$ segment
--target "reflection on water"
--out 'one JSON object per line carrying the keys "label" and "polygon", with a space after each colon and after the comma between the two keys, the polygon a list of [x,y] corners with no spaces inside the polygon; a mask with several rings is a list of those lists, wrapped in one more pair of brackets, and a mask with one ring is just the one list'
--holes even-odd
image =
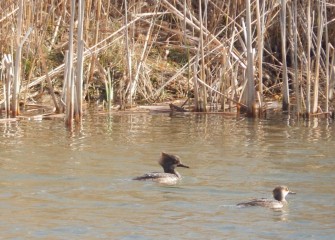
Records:
{"label": "reflection on water", "polygon": [[[67,131],[62,120],[25,121],[0,123],[0,185],[1,237],[5,239],[17,238],[22,239],[37,238],[60,239],[95,239],[99,238],[116,239],[196,239],[253,238],[279,239],[332,238],[335,233],[335,211],[334,188],[335,156],[334,124],[325,120],[314,120],[309,123],[282,115],[271,115],[266,119],[229,118],[218,115],[121,114],[104,115],[92,112],[83,120],[81,128]],[[175,186],[167,186],[146,182],[130,181],[132,177],[151,171],[163,171],[157,162],[161,151],[176,153],[192,168],[179,170],[184,179]],[[271,190],[278,185],[286,185],[298,194],[287,196],[289,205],[278,211],[260,208],[237,208],[234,204],[255,197],[271,197]]]}

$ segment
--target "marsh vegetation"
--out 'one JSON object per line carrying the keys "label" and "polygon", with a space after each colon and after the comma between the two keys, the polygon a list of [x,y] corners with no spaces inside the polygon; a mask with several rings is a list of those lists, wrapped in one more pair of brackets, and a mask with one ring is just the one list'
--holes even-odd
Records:
{"label": "marsh vegetation", "polygon": [[[10,0],[0,2],[0,56],[2,60],[0,67],[0,99],[2,114],[5,118],[21,116],[30,108],[49,106],[47,113],[65,113],[67,125],[71,125],[74,120],[80,121],[83,111],[83,103],[101,101],[107,109],[123,110],[138,104],[150,104],[177,99],[185,99],[185,103],[175,107],[180,110],[203,112],[207,111],[244,112],[252,116],[260,114],[267,108],[267,102],[275,100],[281,103],[283,112],[294,108],[297,116],[323,115],[329,117],[333,110],[333,95],[335,80],[334,53],[335,27],[334,23],[335,7],[334,2],[313,0],[299,1],[271,0],[267,1],[199,0],[41,0],[32,1]],[[47,104],[43,100],[49,97]]]}

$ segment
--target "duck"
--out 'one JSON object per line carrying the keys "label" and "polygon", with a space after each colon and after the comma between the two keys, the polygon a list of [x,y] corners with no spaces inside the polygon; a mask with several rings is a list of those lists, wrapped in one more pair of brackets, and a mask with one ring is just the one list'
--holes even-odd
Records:
{"label": "duck", "polygon": [[242,207],[260,206],[263,207],[274,209],[279,209],[283,208],[284,205],[287,204],[286,197],[289,194],[297,194],[294,192],[290,191],[288,187],[286,186],[278,186],[273,189],[273,195],[274,199],[268,199],[264,198],[256,199],[250,200],[252,201],[238,203],[237,206]]}
{"label": "duck", "polygon": [[189,168],[189,166],[185,165],[181,162],[180,157],[176,155],[163,152],[162,151],[160,159],[158,163],[162,166],[164,172],[152,172],[133,178],[133,180],[146,181],[152,181],[160,183],[169,184],[174,184],[178,182],[182,177],[181,176],[175,169],[178,167]]}

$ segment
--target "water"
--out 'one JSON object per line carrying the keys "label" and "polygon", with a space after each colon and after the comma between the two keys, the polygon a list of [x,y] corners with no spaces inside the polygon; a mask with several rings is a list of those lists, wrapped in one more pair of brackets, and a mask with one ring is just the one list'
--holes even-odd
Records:
{"label": "water", "polygon": [[[288,118],[283,115],[272,115],[267,119],[257,120],[229,118],[216,115],[124,114],[105,115],[92,112],[83,119],[82,129],[71,131],[65,130],[63,120],[24,121],[0,123],[0,213],[0,239],[286,239],[330,239],[335,237],[335,158],[334,124],[315,120],[309,123]],[[190,169],[180,168],[183,180],[175,186],[166,186],[148,182],[132,181],[131,178],[147,172],[161,170],[157,163],[161,151],[178,154]],[[271,190],[278,185],[287,185],[298,194],[287,196],[289,205],[279,211],[261,208],[237,208],[234,204],[255,197],[271,197]]]}

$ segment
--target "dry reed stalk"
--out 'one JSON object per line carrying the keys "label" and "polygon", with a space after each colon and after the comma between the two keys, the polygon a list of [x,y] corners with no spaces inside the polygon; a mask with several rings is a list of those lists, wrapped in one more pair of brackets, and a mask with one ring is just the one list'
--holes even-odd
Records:
{"label": "dry reed stalk", "polygon": [[3,16],[0,20],[0,24],[2,22],[13,15],[18,11],[19,11],[19,7],[16,8],[12,10],[12,11],[7,14],[5,15],[7,16]]}
{"label": "dry reed stalk", "polygon": [[264,39],[263,35],[264,31],[264,15],[265,3],[263,0],[262,7],[262,17],[261,14],[259,0],[256,0],[256,7],[257,25],[256,23],[257,31],[257,40],[258,66],[258,70],[257,68],[258,74],[258,79],[259,77],[258,84],[258,90],[260,94],[260,96],[261,102],[259,102],[260,106],[262,106],[263,96],[263,80],[262,82],[263,76],[263,55]]}
{"label": "dry reed stalk", "polygon": [[293,26],[292,25],[293,33],[293,55],[294,63],[293,61],[294,69],[293,80],[295,92],[297,108],[297,115],[299,118],[301,111],[301,102],[300,100],[302,96],[300,96],[300,91],[298,75],[298,41],[297,37],[298,39],[297,16],[297,0],[294,0],[293,3],[292,7],[293,9],[293,16],[292,20]]}
{"label": "dry reed stalk", "polygon": [[[327,41],[326,58],[326,78],[325,101],[325,112],[328,113],[329,113],[329,77],[330,79],[329,72],[329,63],[330,49],[331,47],[328,41]],[[327,25],[326,28],[326,39],[328,39],[328,34]]]}
{"label": "dry reed stalk", "polygon": [[[87,0],[85,1],[85,5],[86,13],[83,15],[88,16],[85,18],[84,31],[86,33],[90,32],[89,31],[91,19],[90,16],[91,11],[92,3],[93,0]],[[86,43],[90,43],[89,38],[90,35],[89,34],[85,34],[84,37],[85,37],[85,41]],[[99,26],[96,21],[94,21],[94,25],[97,25],[94,27],[98,28]],[[98,10],[99,9],[96,9],[96,14]],[[97,18],[97,13],[95,17]],[[90,80],[88,77],[87,80]],[[96,34],[96,31],[95,32]],[[95,37],[94,38],[95,40]]]}
{"label": "dry reed stalk", "polygon": [[[185,49],[186,47],[187,63],[187,97],[190,98],[190,82],[191,76],[190,59],[190,47],[187,41],[187,36],[186,32],[187,28],[186,22],[187,6],[187,0],[184,0],[183,9],[184,10],[183,13],[184,18],[183,21],[183,42]],[[187,101],[189,102],[189,109],[191,106],[191,101]]]}
{"label": "dry reed stalk", "polygon": [[254,86],[255,88],[254,79],[254,73],[253,69],[254,65],[253,58],[252,39],[251,22],[251,21],[250,0],[246,0],[246,38],[247,42],[246,46],[247,50],[247,72],[246,77],[247,81],[246,98],[247,114],[250,116],[254,115],[253,114],[253,105],[255,102],[255,91]]}
{"label": "dry reed stalk", "polygon": [[329,97],[328,95],[329,100],[333,99],[334,90],[335,86],[335,51],[334,47],[330,44],[330,46],[332,51],[332,55],[331,59],[332,59],[330,66],[331,65],[330,77],[329,82]]}
{"label": "dry reed stalk", "polygon": [[65,65],[66,67],[64,71],[64,75],[63,88],[61,100],[62,104],[62,110],[64,110],[65,114],[65,122],[67,122],[69,117],[70,112],[69,111],[68,104],[69,100],[68,100],[70,97],[69,92],[70,82],[69,84],[70,78],[70,72],[69,74],[70,69],[68,68],[69,62],[68,64],[69,58],[69,52],[67,49],[65,52],[65,61],[64,61],[66,65]]}
{"label": "dry reed stalk", "polygon": [[19,0],[19,8],[17,18],[17,32],[16,41],[15,45],[16,49],[14,68],[14,77],[13,81],[14,81],[13,85],[12,104],[11,108],[12,110],[12,117],[16,117],[19,113],[19,102],[18,104],[19,99],[20,85],[21,80],[20,76],[21,72],[21,65],[22,51],[21,36],[22,32],[24,3],[23,0]]}
{"label": "dry reed stalk", "polygon": [[[66,110],[67,94],[68,78],[68,67],[65,67],[64,70],[63,76],[64,82],[63,80],[62,94],[60,100],[60,112],[65,112]],[[66,50],[64,56],[65,56],[64,61],[64,65],[67,66],[68,66],[69,54],[68,50]],[[66,118],[66,115],[65,116]]]}
{"label": "dry reed stalk", "polygon": [[281,0],[281,16],[280,20],[281,32],[281,42],[282,62],[282,70],[283,86],[283,90],[282,95],[283,93],[282,103],[282,107],[284,111],[288,111],[290,102],[289,99],[289,94],[288,77],[288,73],[286,59],[287,55],[286,50],[286,0]]}
{"label": "dry reed stalk", "polygon": [[[101,0],[98,0],[96,5],[95,14],[95,27],[93,44],[94,44],[93,52],[91,56],[91,59],[89,73],[89,77],[87,81],[90,82],[92,81],[95,68],[95,64],[97,56],[96,52],[95,54],[96,47],[98,43],[99,35],[100,18],[101,12]],[[91,5],[91,1],[89,0],[87,3],[88,6],[86,7],[90,7]],[[89,24],[89,22],[86,23],[86,28],[88,28]],[[87,17],[87,20],[89,20],[89,17]]]}
{"label": "dry reed stalk", "polygon": [[82,115],[83,109],[82,111],[83,93],[83,74],[84,56],[83,58],[84,52],[84,47],[83,30],[85,6],[84,0],[78,0],[78,22],[77,43],[77,57],[76,76],[76,80],[75,84],[76,88],[76,98],[77,106],[74,113],[75,115],[75,119],[78,123],[82,119]]}
{"label": "dry reed stalk", "polygon": [[105,82],[106,93],[107,107],[108,111],[112,110],[111,109],[113,97],[113,79],[112,81],[113,76],[111,76],[111,69],[109,66],[107,69],[107,78]]}
{"label": "dry reed stalk", "polygon": [[[127,65],[126,70],[126,74],[129,83],[127,87],[127,89],[131,89],[133,84],[132,73],[132,63],[131,52],[129,44],[129,33],[128,14],[128,3],[127,5],[128,0],[124,0],[124,7],[125,11],[124,20],[125,21],[124,24],[126,26],[124,30],[125,43],[126,61]],[[132,92],[130,91],[129,97],[128,100],[131,107],[132,105]],[[123,105],[126,103],[120,103]]]}
{"label": "dry reed stalk", "polygon": [[[227,82],[226,77],[227,62],[228,62],[226,58],[226,54],[224,50],[223,51],[221,62],[221,70],[219,74],[220,84],[220,90],[222,93],[226,93]],[[226,100],[223,96],[221,99],[221,110],[225,111],[226,107],[225,106]]]}
{"label": "dry reed stalk", "polygon": [[[204,39],[203,28],[204,28],[203,24],[202,11],[202,5],[201,0],[199,0],[199,10],[200,30],[199,42],[200,54],[200,77],[203,82],[205,82],[205,77],[206,79],[205,72],[205,67],[204,48],[204,42],[203,44]],[[207,98],[206,94],[206,90],[205,88],[201,86],[200,88],[198,101],[198,109],[195,111],[202,112],[206,112],[206,102]]]}
{"label": "dry reed stalk", "polygon": [[326,4],[323,3],[323,9],[325,20],[325,34],[326,52],[326,91],[325,97],[326,99],[325,108],[325,112],[326,112],[328,117],[330,116],[329,111],[329,64],[330,50],[331,46],[328,39],[329,37],[328,33],[327,14]]}
{"label": "dry reed stalk", "polygon": [[199,57],[200,47],[198,47],[198,54],[196,54],[196,60],[194,64],[193,65],[193,77],[194,91],[194,105],[195,111],[199,111],[200,106],[199,105],[199,101],[198,84],[198,79],[197,75],[198,71]]}
{"label": "dry reed stalk", "polygon": [[307,11],[307,65],[306,69],[307,79],[306,105],[306,114],[308,118],[310,116],[311,108],[310,102],[311,90],[311,78],[310,74],[311,60],[310,52],[311,48],[311,7],[311,0],[308,0]]}
{"label": "dry reed stalk", "polygon": [[73,66],[74,62],[74,43],[73,45],[74,37],[74,30],[75,8],[75,0],[71,0],[71,10],[70,23],[69,36],[69,40],[68,44],[69,44],[68,57],[67,74],[66,101],[66,105],[65,124],[69,127],[73,126],[72,125],[74,114],[74,70]]}
{"label": "dry reed stalk", "polygon": [[9,54],[4,54],[3,61],[3,67],[1,72],[1,76],[4,70],[4,76],[2,76],[4,84],[4,102],[6,115],[6,119],[10,117],[10,98],[11,88],[13,76],[13,60],[11,55]]}
{"label": "dry reed stalk", "polygon": [[315,72],[314,91],[313,107],[312,112],[315,113],[318,111],[318,107],[319,89],[319,81],[320,61],[321,48],[322,40],[322,36],[324,24],[323,17],[323,6],[321,6],[319,1],[317,1],[317,5],[318,19],[317,23],[318,23],[317,41],[316,46],[317,44],[316,55]]}
{"label": "dry reed stalk", "polygon": [[[237,77],[239,69],[239,65],[237,63],[235,66],[235,71],[231,71],[232,79],[231,78],[232,85],[231,83],[232,87],[232,90],[231,99],[235,99],[235,95],[239,95],[238,94]],[[232,105],[233,101],[232,101],[229,99],[228,98],[229,102],[229,107],[231,111],[232,109]]]}

